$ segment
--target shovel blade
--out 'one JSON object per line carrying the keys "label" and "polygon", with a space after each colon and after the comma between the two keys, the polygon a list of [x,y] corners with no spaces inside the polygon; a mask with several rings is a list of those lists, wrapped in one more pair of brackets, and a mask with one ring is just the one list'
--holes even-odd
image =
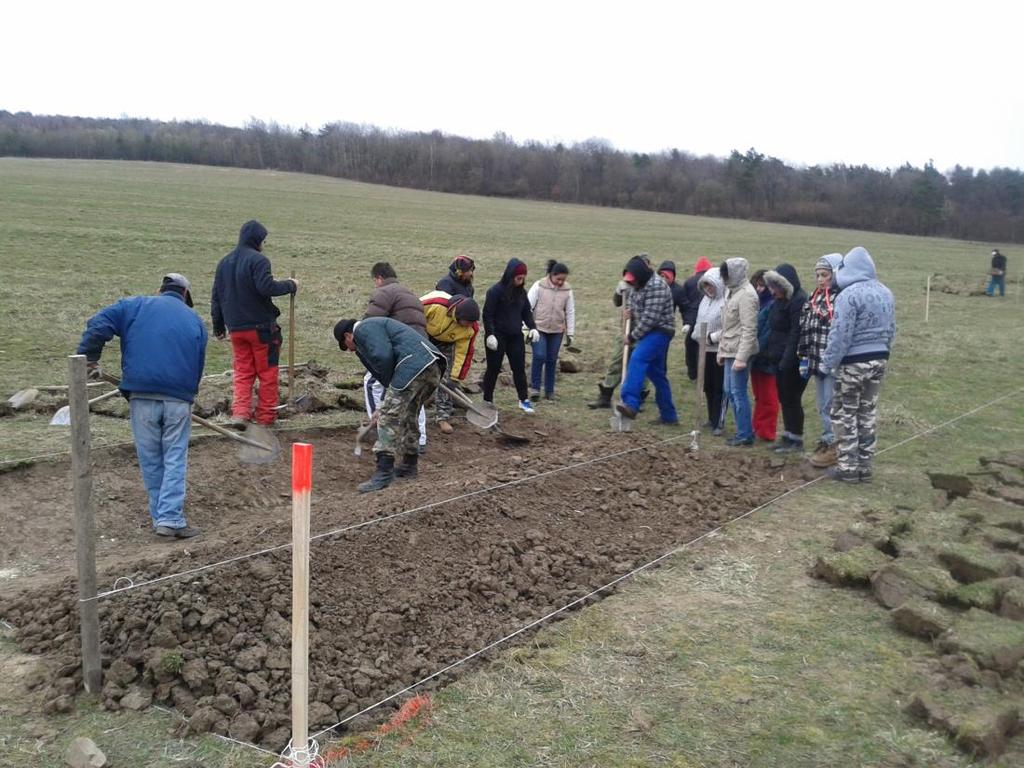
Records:
{"label": "shovel blade", "polygon": [[633,419],[630,418],[616,411],[612,415],[610,418],[610,425],[612,430],[616,432],[632,432],[633,424]]}
{"label": "shovel blade", "polygon": [[70,425],[70,405],[66,405],[59,408],[51,419],[49,423],[52,426],[66,426]]}
{"label": "shovel blade", "polygon": [[250,423],[246,425],[244,436],[250,441],[260,445],[244,444],[238,446],[237,457],[241,463],[252,464],[265,464],[274,461],[280,453],[280,445],[278,439],[270,429],[262,425]]}

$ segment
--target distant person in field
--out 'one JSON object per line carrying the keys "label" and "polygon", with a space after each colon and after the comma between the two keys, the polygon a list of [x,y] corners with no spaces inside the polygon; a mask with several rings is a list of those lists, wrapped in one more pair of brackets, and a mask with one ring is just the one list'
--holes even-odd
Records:
{"label": "distant person in field", "polygon": [[801,375],[797,351],[800,335],[800,320],[803,308],[808,298],[801,285],[798,273],[792,265],[785,263],[765,272],[764,281],[774,300],[768,317],[769,329],[767,344],[759,351],[758,356],[776,367],[776,388],[782,413],[783,429],[779,442],[773,449],[775,453],[803,453],[804,412],[802,404],[802,397],[807,385],[807,378]]}
{"label": "distant person in field", "polygon": [[[445,356],[447,363],[446,385],[453,386],[455,380],[462,383],[467,379],[473,361],[474,347],[479,329],[480,310],[475,301],[463,295],[452,295],[442,291],[433,291],[420,298],[425,313],[427,335],[436,348]],[[438,427],[443,434],[451,434],[454,430],[451,422],[454,411],[451,396],[439,387],[435,395],[435,417]]]}
{"label": "distant person in field", "polygon": [[767,269],[759,269],[751,275],[750,281],[758,295],[759,303],[757,326],[759,353],[751,360],[750,371],[751,388],[754,400],[752,422],[755,438],[770,443],[776,440],[778,417],[781,407],[779,401],[776,380],[777,364],[768,359],[764,353],[771,335],[770,315],[775,300],[764,279]]}
{"label": "distant person in field", "polygon": [[719,269],[726,287],[726,300],[723,312],[723,328],[717,355],[717,362],[724,367],[724,398],[732,404],[736,425],[736,433],[726,444],[732,447],[753,445],[754,438],[748,387],[751,360],[758,353],[757,318],[759,303],[756,291],[748,280],[749,264],[745,258],[728,258],[720,265]]}
{"label": "distant person in field", "polygon": [[[385,388],[384,398],[378,412],[377,427],[378,437],[373,449],[376,461],[375,470],[370,479],[358,486],[358,491],[362,493],[377,491],[387,487],[397,478],[415,478],[418,473],[418,416],[427,400],[432,396],[446,372],[446,362],[443,354],[427,340],[426,336],[397,320],[383,317],[370,317],[362,320],[344,319],[335,324],[334,335],[341,351],[354,351],[367,369]],[[401,462],[396,466],[396,456],[401,456]]]}
{"label": "distant person in field", "polygon": [[624,280],[632,286],[627,311],[631,322],[629,331],[622,342],[636,342],[628,361],[626,375],[620,395],[621,401],[615,406],[619,413],[631,419],[635,418],[641,407],[643,382],[649,378],[655,388],[655,397],[659,412],[659,424],[678,425],[678,416],[674,404],[666,367],[667,349],[675,332],[675,306],[669,286],[642,257],[636,256],[629,260],[625,268]]}
{"label": "distant person in field", "polygon": [[703,427],[711,429],[714,436],[722,435],[724,417],[723,398],[724,369],[717,361],[718,343],[722,334],[722,317],[725,301],[725,287],[718,268],[713,267],[704,271],[697,283],[704,296],[699,305],[690,338],[696,341],[699,353],[700,330],[704,324],[707,334],[705,352],[703,389],[705,397],[708,418]]}
{"label": "distant person in field", "polygon": [[833,375],[826,375],[820,368],[834,314],[834,307],[837,291],[835,284],[836,271],[843,258],[841,254],[833,253],[822,256],[815,264],[816,288],[803,309],[800,322],[800,339],[797,352],[799,357],[801,374],[813,379],[815,386],[816,406],[822,423],[822,433],[810,462],[815,467],[823,468],[834,465],[836,461],[835,434],[832,426],[831,409],[835,380]]}
{"label": "distant person in field", "polygon": [[[377,262],[371,268],[370,275],[375,287],[370,297],[364,317],[389,317],[403,323],[424,336],[427,335],[425,314],[423,306],[416,294],[398,282],[397,273],[388,262]],[[366,409],[372,423],[376,422],[379,410],[384,398],[384,385],[368,370],[364,377],[364,398]],[[419,453],[425,453],[427,442],[425,409],[421,409],[418,415],[419,443]]]}
{"label": "distant person in field", "polygon": [[448,273],[437,282],[435,290],[443,291],[453,296],[462,295],[471,298],[475,295],[473,283],[475,272],[475,262],[466,255],[458,255],[449,267]]}
{"label": "distant person in field", "polygon": [[821,373],[836,377],[832,405],[832,421],[836,434],[836,465],[827,470],[830,478],[846,482],[870,482],[873,475],[873,459],[875,454],[877,402],[896,330],[893,293],[878,280],[875,265],[868,251],[862,247],[856,247],[845,255],[836,272],[835,280],[840,291],[835,300],[832,324],[820,367]]}
{"label": "distant person in field", "polygon": [[525,368],[525,343],[522,328],[526,326],[531,344],[540,338],[524,285],[527,273],[527,264],[514,257],[508,261],[501,279],[487,290],[482,314],[486,338],[486,366],[483,384],[483,400],[493,406],[494,392],[504,358],[508,359],[519,401],[519,409],[532,415],[535,411],[529,396],[528,383]]}
{"label": "distant person in field", "polygon": [[[268,426],[275,423],[279,396],[279,359],[282,342],[281,328],[276,321],[280,313],[271,297],[294,294],[299,286],[294,279],[274,280],[270,260],[262,253],[269,232],[259,221],[251,220],[242,225],[237,247],[218,262],[211,298],[211,311],[214,335],[221,341],[229,333],[233,351],[233,390],[232,417],[237,426],[249,421]],[[258,405],[253,407],[253,388],[258,380]]]}
{"label": "distant person in field", "polygon": [[993,296],[997,287],[1001,298],[1005,296],[1005,277],[1007,266],[1007,260],[1005,256],[1000,253],[998,249],[994,249],[991,254],[991,258],[989,274],[989,282],[986,288],[986,295]]}
{"label": "distant person in field", "polygon": [[122,376],[118,387],[129,400],[131,427],[154,531],[158,536],[170,538],[190,538],[200,533],[199,529],[188,525],[183,510],[186,492],[186,477],[192,406],[203,374],[207,334],[204,324],[194,311],[189,281],[178,273],[164,275],[158,295],[126,298],[101,310],[90,319],[76,351],[86,356],[90,380],[103,378],[99,362],[104,347],[115,335],[120,339]]}
{"label": "distant person in field", "polygon": [[699,345],[694,336],[692,331],[695,327],[697,313],[705,295],[699,286],[699,282],[704,273],[712,267],[711,263],[706,257],[702,256],[695,262],[693,274],[682,283],[683,293],[681,308],[684,326],[690,326],[691,332],[685,334],[685,358],[688,377],[690,381],[696,381],[698,373],[698,367]]}
{"label": "distant person in field", "polygon": [[571,346],[575,330],[575,306],[573,289],[567,283],[569,267],[553,259],[548,261],[546,276],[532,284],[527,295],[539,337],[532,345],[531,385],[533,399],[540,399],[542,382],[545,400],[553,400],[560,348],[564,339]]}

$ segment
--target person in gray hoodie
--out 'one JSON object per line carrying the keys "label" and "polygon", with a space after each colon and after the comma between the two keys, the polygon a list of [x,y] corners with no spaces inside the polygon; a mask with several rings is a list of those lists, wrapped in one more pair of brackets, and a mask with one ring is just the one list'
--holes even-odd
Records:
{"label": "person in gray hoodie", "polygon": [[723,315],[723,325],[717,356],[718,363],[724,366],[724,399],[732,403],[736,424],[736,434],[726,442],[730,446],[752,446],[754,441],[749,393],[749,365],[759,350],[757,335],[757,320],[759,301],[756,291],[749,281],[749,263],[745,258],[726,259],[718,268],[727,289]]}
{"label": "person in gray hoodie", "polygon": [[820,365],[823,376],[834,375],[835,381],[831,416],[836,435],[836,465],[828,470],[828,477],[845,482],[870,482],[876,443],[876,418],[878,397],[896,331],[893,293],[878,280],[875,265],[867,250],[858,246],[846,254],[836,270],[835,280],[840,291],[835,299],[832,323]]}

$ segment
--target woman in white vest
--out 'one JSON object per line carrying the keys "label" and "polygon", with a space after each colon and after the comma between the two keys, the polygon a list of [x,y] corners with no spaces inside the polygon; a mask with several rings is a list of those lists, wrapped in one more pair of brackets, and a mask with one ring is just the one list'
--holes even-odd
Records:
{"label": "woman in white vest", "polygon": [[528,299],[531,305],[539,337],[532,345],[531,387],[533,399],[539,399],[543,377],[544,395],[545,400],[553,400],[559,353],[563,338],[571,346],[575,330],[575,312],[573,291],[566,281],[570,270],[565,264],[549,259],[545,277],[533,283],[528,292]]}

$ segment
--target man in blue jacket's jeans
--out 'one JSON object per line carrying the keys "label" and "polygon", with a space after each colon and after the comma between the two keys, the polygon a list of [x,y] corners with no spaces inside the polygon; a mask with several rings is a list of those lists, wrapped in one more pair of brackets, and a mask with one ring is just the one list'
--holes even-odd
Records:
{"label": "man in blue jacket's jeans", "polygon": [[86,355],[90,379],[102,377],[99,361],[105,344],[115,336],[120,338],[122,371],[119,389],[129,399],[132,430],[155,533],[159,536],[173,538],[190,538],[200,533],[199,529],[188,525],[183,512],[192,406],[203,374],[207,333],[201,320],[194,311],[188,280],[179,273],[165,274],[157,295],[125,298],[97,312],[88,322],[76,352]]}

